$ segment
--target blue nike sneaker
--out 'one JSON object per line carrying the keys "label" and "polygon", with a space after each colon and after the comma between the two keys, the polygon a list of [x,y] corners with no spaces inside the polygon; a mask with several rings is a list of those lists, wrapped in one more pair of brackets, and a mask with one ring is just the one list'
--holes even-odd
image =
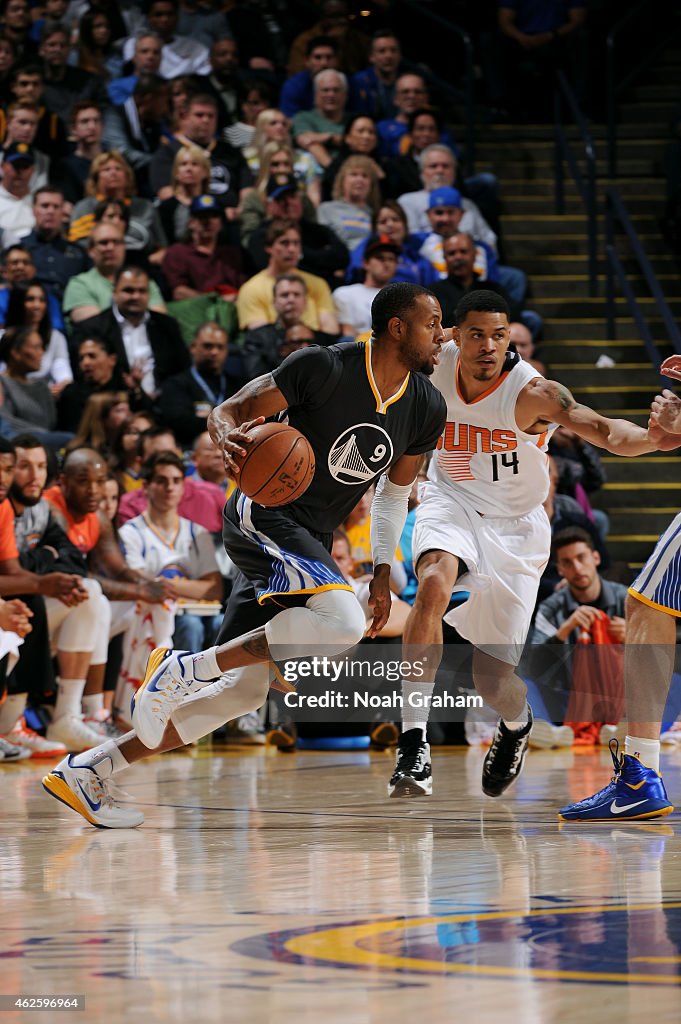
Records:
{"label": "blue nike sneaker", "polygon": [[662,778],[656,771],[645,766],[636,755],[624,753],[620,756],[618,742],[614,738],[609,745],[614,767],[615,775],[609,784],[594,795],[560,809],[559,818],[563,821],[631,821],[661,817],[672,813],[674,808],[668,799]]}

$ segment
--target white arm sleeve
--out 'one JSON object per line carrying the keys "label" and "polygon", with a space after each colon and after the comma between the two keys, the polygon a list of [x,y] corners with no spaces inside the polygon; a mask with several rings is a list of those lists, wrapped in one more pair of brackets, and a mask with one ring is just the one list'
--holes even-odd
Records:
{"label": "white arm sleeve", "polygon": [[389,480],[388,475],[382,475],[377,486],[371,508],[370,536],[374,566],[385,564],[391,565],[404,527],[408,511],[408,500],[412,485],[398,485]]}

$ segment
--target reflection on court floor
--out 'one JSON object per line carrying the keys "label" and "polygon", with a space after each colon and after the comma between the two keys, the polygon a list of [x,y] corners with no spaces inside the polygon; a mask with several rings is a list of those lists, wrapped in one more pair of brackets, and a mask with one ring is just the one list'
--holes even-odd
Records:
{"label": "reflection on court floor", "polygon": [[[188,754],[172,754],[135,766],[121,780],[130,801],[144,810],[147,819],[139,830],[95,831],[42,794],[39,768],[27,762],[2,768],[3,812],[0,828],[0,994],[86,994],[86,1013],[60,1012],[58,1022],[221,1021],[377,1024],[424,1012],[433,1021],[468,1015],[481,1024],[500,1020],[529,1024],[557,1021],[678,1022],[681,1018],[681,841],[676,816],[662,823],[577,826],[557,823],[556,807],[606,782],[612,769],[609,753],[531,752],[519,785],[501,802],[483,797],[480,790],[481,750],[434,750],[436,787],[433,798],[399,803],[385,797],[392,757],[368,752],[303,752],[284,756],[270,750],[227,752],[201,747]],[[681,751],[664,754],[663,765],[671,798],[681,798]],[[29,1011],[11,1015],[14,1021],[42,1019]]]}

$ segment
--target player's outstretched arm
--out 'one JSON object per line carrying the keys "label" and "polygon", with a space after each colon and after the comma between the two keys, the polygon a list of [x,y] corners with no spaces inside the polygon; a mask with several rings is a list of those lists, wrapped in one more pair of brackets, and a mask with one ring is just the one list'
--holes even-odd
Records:
{"label": "player's outstretched arm", "polygon": [[234,477],[238,476],[239,466],[234,456],[243,458],[246,454],[246,447],[253,442],[247,433],[250,428],[287,408],[288,404],[284,396],[275,383],[271,374],[265,374],[249,382],[234,395],[212,410],[208,417],[207,428],[215,445],[223,451],[225,470]]}
{"label": "player's outstretched arm", "polygon": [[516,419],[520,428],[530,433],[540,433],[552,423],[558,423],[571,429],[583,439],[610,452],[624,456],[635,456],[666,448],[668,435],[659,427],[650,422],[647,430],[624,419],[611,419],[582,404],[577,403],[568,389],[558,382],[537,378],[528,384],[519,397],[516,409]]}

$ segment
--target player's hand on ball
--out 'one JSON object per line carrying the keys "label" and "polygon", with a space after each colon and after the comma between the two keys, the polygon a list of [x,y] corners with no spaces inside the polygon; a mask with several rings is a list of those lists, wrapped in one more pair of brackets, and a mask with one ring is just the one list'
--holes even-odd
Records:
{"label": "player's hand on ball", "polygon": [[237,480],[240,470],[240,460],[244,459],[247,453],[247,447],[252,444],[254,439],[248,436],[248,432],[255,426],[265,422],[264,417],[258,417],[230,430],[220,441],[220,446],[223,452],[223,459],[226,473]]}
{"label": "player's hand on ball", "polygon": [[369,587],[369,597],[368,604],[373,612],[373,619],[366,633],[368,638],[375,638],[387,624],[391,609],[390,568],[389,564],[376,567],[375,573]]}

